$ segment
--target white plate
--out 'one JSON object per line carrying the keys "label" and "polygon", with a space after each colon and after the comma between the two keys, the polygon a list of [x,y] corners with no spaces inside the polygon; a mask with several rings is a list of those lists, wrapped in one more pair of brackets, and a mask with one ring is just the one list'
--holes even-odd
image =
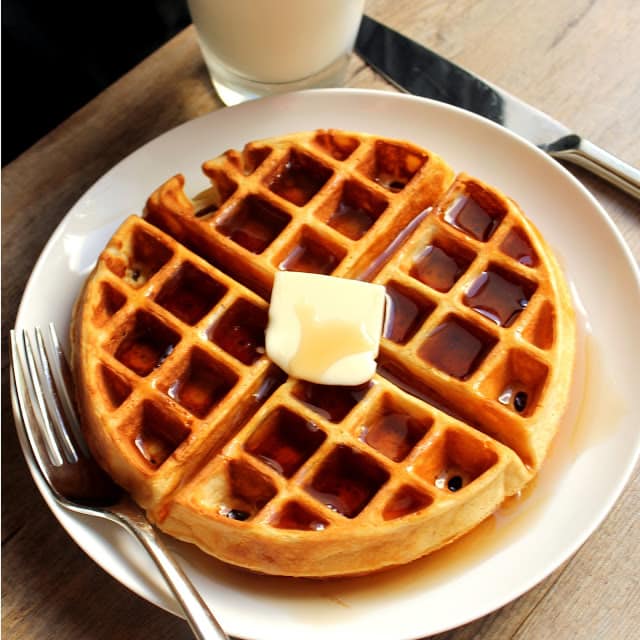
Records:
{"label": "white plate", "polygon": [[[457,171],[466,171],[498,187],[517,200],[558,253],[585,312],[576,385],[570,414],[537,481],[522,499],[512,503],[467,538],[442,551],[403,568],[367,578],[319,582],[255,576],[224,566],[185,543],[169,542],[229,634],[244,638],[288,640],[363,637],[388,640],[422,637],[449,629],[491,612],[533,587],[576,551],[607,514],[628,480],[640,451],[640,405],[634,402],[640,341],[636,318],[640,317],[640,277],[633,258],[604,211],[568,172],[529,144],[487,121],[439,103],[396,94],[351,90],[324,90],[281,96],[218,111],[182,125],[142,147],[108,172],[78,201],[54,233],[37,264],[26,288],[16,323],[19,328],[55,322],[61,333],[67,330],[72,302],[97,256],[119,223],[130,213],[140,211],[150,191],[176,172],[185,173],[188,192],[194,194],[207,185],[199,169],[202,161],[247,141],[298,130],[331,127],[371,132],[411,140],[442,155]],[[49,503],[57,518],[86,553],[121,583],[153,603],[175,612],[176,607],[152,564],[129,536],[110,524],[66,513]],[[49,291],[56,291],[56,305],[51,305]],[[588,365],[597,356],[597,366]]]}

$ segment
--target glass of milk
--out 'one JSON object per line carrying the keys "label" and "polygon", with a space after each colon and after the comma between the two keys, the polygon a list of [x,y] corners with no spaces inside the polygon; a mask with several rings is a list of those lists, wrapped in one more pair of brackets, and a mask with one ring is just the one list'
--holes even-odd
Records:
{"label": "glass of milk", "polygon": [[306,88],[338,86],[343,83],[349,58],[356,38],[363,11],[364,0],[187,0],[204,59],[216,91],[225,104],[232,105],[252,98]]}

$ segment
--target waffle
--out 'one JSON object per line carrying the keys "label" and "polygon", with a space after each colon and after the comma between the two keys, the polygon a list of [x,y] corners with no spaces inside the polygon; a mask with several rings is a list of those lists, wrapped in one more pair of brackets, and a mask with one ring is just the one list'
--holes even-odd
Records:
{"label": "waffle", "polygon": [[[317,577],[363,574],[407,562],[435,550],[472,529],[537,475],[567,405],[574,359],[575,327],[569,291],[551,251],[515,202],[479,180],[454,171],[435,154],[406,142],[341,131],[315,131],[247,144],[243,151],[230,151],[202,165],[212,187],[192,198],[186,195],[182,176],[172,177],[149,197],[142,217],[130,216],[107,244],[76,303],[72,325],[73,366],[83,427],[95,456],[164,531],[234,565],[268,574]],[[277,269],[315,272],[376,282],[387,287],[387,318],[374,379],[357,387],[322,386],[288,377],[269,360],[263,349],[270,291]]]}

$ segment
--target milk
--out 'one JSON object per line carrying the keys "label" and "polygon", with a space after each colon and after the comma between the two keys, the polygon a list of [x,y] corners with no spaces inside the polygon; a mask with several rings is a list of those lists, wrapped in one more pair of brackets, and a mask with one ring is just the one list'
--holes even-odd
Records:
{"label": "milk", "polygon": [[217,88],[219,83],[238,90],[245,89],[258,95],[290,89],[289,85],[329,86],[338,82],[337,75],[343,71],[353,46],[363,11],[364,0],[187,0],[206,64]]}

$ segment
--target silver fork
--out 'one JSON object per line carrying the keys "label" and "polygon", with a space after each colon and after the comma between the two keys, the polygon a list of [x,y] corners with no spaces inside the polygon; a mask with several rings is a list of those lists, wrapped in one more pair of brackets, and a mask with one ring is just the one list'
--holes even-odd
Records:
{"label": "silver fork", "polygon": [[104,518],[120,525],[136,537],[152,558],[181,607],[194,634],[200,640],[229,639],[224,632],[193,585],[176,562],[142,511],[100,468],[92,457],[82,436],[70,393],[71,379],[67,362],[53,324],[51,324],[48,346],[40,329],[35,329],[35,350],[26,331],[11,331],[11,398],[19,436],[26,456],[34,463],[32,467],[42,477],[56,502],[66,509],[88,515]]}

